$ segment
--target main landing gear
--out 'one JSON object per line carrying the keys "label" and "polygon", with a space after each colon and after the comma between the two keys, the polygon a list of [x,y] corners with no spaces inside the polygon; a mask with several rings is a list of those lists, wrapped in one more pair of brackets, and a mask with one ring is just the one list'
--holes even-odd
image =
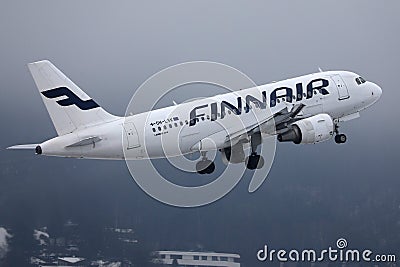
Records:
{"label": "main landing gear", "polygon": [[202,151],[201,154],[202,158],[196,165],[196,169],[197,173],[202,174],[210,174],[215,171],[215,166],[214,162],[208,159],[207,160],[206,154],[207,153]]}
{"label": "main landing gear", "polygon": [[[257,154],[257,147],[261,144],[262,140],[260,131],[251,135],[250,138],[251,152],[248,157],[244,158],[243,146],[241,146],[241,152],[235,149],[227,148],[220,151],[225,154],[226,162],[235,163],[245,162],[247,169],[253,170],[257,169],[261,169],[264,165],[264,159],[261,155]],[[197,162],[196,166],[196,170],[198,174],[209,174],[213,173],[215,169],[215,165],[213,161],[209,160],[206,156],[207,151],[201,151],[201,160]],[[234,161],[231,162],[232,156],[233,150],[234,152],[236,157]]]}
{"label": "main landing gear", "polygon": [[339,127],[336,123],[335,126],[335,133],[336,133],[335,137],[335,141],[337,144],[341,144],[346,142],[347,140],[347,138],[345,134],[340,134],[339,131]]}
{"label": "main landing gear", "polygon": [[264,160],[262,156],[257,154],[256,150],[259,145],[260,145],[262,141],[261,137],[261,133],[258,132],[250,136],[251,150],[251,154],[247,157],[245,161],[246,165],[247,168],[251,170],[257,169],[261,169],[264,165]]}
{"label": "main landing gear", "polygon": [[261,169],[264,165],[264,160],[262,156],[257,154],[258,153],[251,153],[246,159],[246,167],[251,170],[257,169]]}

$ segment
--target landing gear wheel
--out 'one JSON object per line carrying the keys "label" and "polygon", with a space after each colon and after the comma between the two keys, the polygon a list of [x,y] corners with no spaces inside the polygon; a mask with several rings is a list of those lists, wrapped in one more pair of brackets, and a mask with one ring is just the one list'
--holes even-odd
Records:
{"label": "landing gear wheel", "polygon": [[211,162],[205,170],[206,175],[207,174],[210,174],[214,172],[215,168],[215,166],[214,162]]}
{"label": "landing gear wheel", "polygon": [[215,171],[215,166],[214,162],[211,161],[207,159],[206,160],[202,160],[198,162],[197,161],[196,167],[196,171],[200,174],[210,174]]}
{"label": "landing gear wheel", "polygon": [[254,153],[251,154],[251,155],[247,157],[245,163],[246,161],[246,167],[251,170],[257,169],[261,169],[264,165],[264,160],[262,156]]}
{"label": "landing gear wheel", "polygon": [[337,144],[341,144],[346,142],[347,140],[347,138],[345,134],[340,134],[339,131],[339,126],[336,122],[335,124],[335,128],[334,130],[336,134],[335,137],[335,141]]}
{"label": "landing gear wheel", "polygon": [[347,140],[347,138],[345,134],[337,134],[335,137],[335,142],[338,144],[345,143]]}

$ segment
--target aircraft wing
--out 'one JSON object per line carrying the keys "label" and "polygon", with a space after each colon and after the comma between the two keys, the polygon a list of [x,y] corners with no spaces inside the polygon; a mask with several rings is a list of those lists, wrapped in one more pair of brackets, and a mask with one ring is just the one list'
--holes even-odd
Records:
{"label": "aircraft wing", "polygon": [[277,132],[285,128],[292,123],[297,120],[296,117],[302,110],[305,106],[304,104],[299,104],[293,106],[289,112],[288,108],[282,110],[274,115],[274,119],[276,131]]}
{"label": "aircraft wing", "polygon": [[278,112],[271,116],[260,121],[255,122],[244,129],[234,133],[230,134],[227,138],[226,143],[229,144],[236,139],[242,139],[246,133],[246,135],[251,135],[260,131],[264,132],[268,132],[272,134],[275,134],[285,128],[292,123],[298,119],[294,118],[300,113],[305,106],[304,104],[297,104],[299,105],[294,105],[289,111],[289,107],[284,107]]}

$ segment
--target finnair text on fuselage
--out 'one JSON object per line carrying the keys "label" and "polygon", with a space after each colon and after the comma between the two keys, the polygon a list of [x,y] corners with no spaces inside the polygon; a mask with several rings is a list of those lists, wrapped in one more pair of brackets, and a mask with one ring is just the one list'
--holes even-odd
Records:
{"label": "finnair text on fuselage", "polygon": [[[194,126],[196,123],[196,118],[207,115],[204,113],[197,113],[198,110],[202,110],[208,107],[211,121],[215,121],[219,117],[222,119],[225,117],[227,109],[236,115],[242,114],[243,108],[245,113],[249,112],[251,108],[250,102],[262,109],[265,109],[267,104],[267,91],[261,91],[262,98],[261,100],[256,96],[249,94],[245,96],[245,106],[243,107],[242,97],[238,96],[236,105],[225,100],[221,101],[219,109],[218,108],[218,103],[214,102],[209,104],[204,104],[193,108],[190,113],[190,121],[189,126]],[[329,82],[327,79],[320,78],[314,79],[309,82],[306,87],[306,92],[303,92],[303,83],[296,83],[295,88],[295,94],[293,88],[286,86],[281,86],[271,91],[269,98],[269,107],[271,108],[276,106],[277,98],[284,98],[288,103],[292,103],[294,99],[297,102],[302,100],[304,98],[309,99],[314,96],[314,90],[318,90],[323,95],[327,95],[330,93],[324,88],[329,86]],[[219,112],[221,116],[218,116]]]}

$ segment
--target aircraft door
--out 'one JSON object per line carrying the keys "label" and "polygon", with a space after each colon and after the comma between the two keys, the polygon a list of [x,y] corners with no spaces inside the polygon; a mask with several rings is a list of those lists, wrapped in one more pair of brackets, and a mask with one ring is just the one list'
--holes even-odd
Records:
{"label": "aircraft door", "polygon": [[127,149],[131,149],[135,148],[140,147],[140,143],[138,133],[134,123],[130,122],[128,123],[124,123],[123,125],[124,129],[127,139]]}
{"label": "aircraft door", "polygon": [[349,94],[348,89],[345,83],[342,78],[339,74],[338,74],[331,76],[331,77],[335,84],[338,91],[339,98],[337,99],[342,100],[349,98],[350,97]]}

